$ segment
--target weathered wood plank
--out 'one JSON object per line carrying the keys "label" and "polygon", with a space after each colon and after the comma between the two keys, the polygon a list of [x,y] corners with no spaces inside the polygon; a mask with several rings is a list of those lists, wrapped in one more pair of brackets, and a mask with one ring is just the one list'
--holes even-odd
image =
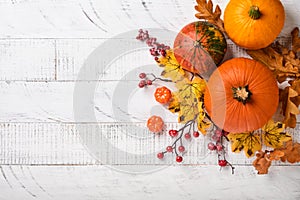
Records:
{"label": "weathered wood plank", "polygon": [[[0,2],[1,6],[0,11],[4,17],[0,19],[0,30],[5,30],[0,33],[0,38],[93,38],[109,38],[122,32],[146,27],[167,29],[177,31],[186,24],[197,19],[193,15],[197,12],[194,10],[195,0],[167,0],[163,1],[157,0],[125,0],[99,1],[95,0],[77,1],[70,0],[55,2],[50,0],[38,1],[24,1],[6,0]],[[284,34],[288,33],[293,26],[299,26],[299,20],[300,12],[298,0],[284,0],[283,2],[287,14],[286,25],[283,31]],[[213,3],[218,3],[223,10],[229,0],[214,0]]]}
{"label": "weathered wood plank", "polygon": [[56,72],[55,70],[56,66],[55,61],[56,61],[55,48],[55,40],[29,40],[25,39],[19,40],[13,39],[15,40],[0,40],[0,80],[40,80],[44,81],[49,80],[54,80]]}
{"label": "weathered wood plank", "polygon": [[[173,139],[167,135],[154,135],[147,130],[145,123],[0,123],[0,164],[25,165],[77,165],[96,164],[115,165],[115,169],[119,169],[119,165],[155,165],[159,168],[166,165],[175,164],[175,155],[167,154],[163,161],[157,159],[155,155],[159,152],[164,151],[166,147],[172,143]],[[183,139],[183,144],[186,148],[183,164],[192,165],[217,165],[217,153],[208,150],[207,145],[210,141],[210,135],[205,137],[201,135],[199,138],[190,141]],[[237,154],[231,153],[230,146],[225,145],[228,153],[227,158],[233,165],[243,165],[251,164],[254,158],[247,159],[243,153]],[[296,130],[291,132],[294,136],[295,140],[299,140],[299,126]],[[167,128],[178,128],[180,125],[172,123],[168,123]],[[142,170],[149,170],[147,166]],[[285,163],[276,163],[281,165]]]}
{"label": "weathered wood plank", "polygon": [[21,199],[25,200],[38,199],[55,199],[53,200],[68,199],[78,200],[85,199],[101,199],[106,200],[127,199],[129,195],[132,200],[146,199],[200,199],[240,199],[241,197],[247,199],[299,199],[300,195],[299,190],[300,185],[299,183],[300,167],[272,167],[270,174],[266,176],[256,175],[252,167],[242,166],[232,176],[229,170],[221,170],[216,166],[173,166],[154,172],[139,174],[123,173],[115,170],[108,166],[84,166],[72,167],[68,166],[60,167],[20,166],[1,166],[3,176],[0,179],[0,186],[1,190],[0,199]]}

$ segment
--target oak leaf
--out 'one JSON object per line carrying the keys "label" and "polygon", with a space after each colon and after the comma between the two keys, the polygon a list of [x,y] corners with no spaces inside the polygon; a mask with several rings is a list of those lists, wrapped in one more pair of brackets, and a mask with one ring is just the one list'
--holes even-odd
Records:
{"label": "oak leaf", "polygon": [[217,26],[220,30],[224,32],[224,25],[223,21],[220,17],[222,13],[222,12],[218,4],[213,12],[213,4],[211,0],[197,0],[197,4],[195,7],[195,9],[200,13],[196,13],[195,16],[199,19],[203,19]]}

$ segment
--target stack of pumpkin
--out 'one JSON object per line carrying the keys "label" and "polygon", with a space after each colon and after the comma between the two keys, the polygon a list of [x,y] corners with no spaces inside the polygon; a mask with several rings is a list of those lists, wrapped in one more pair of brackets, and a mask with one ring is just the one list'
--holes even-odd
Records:
{"label": "stack of pumpkin", "polygon": [[220,19],[221,11],[218,5],[213,13],[213,2],[204,0],[197,0],[198,5],[194,8],[200,12],[195,15],[201,19],[205,19],[205,21],[199,21],[191,23],[184,27],[177,36],[174,43],[174,53],[177,60],[184,69],[191,72],[199,75],[208,80],[207,87],[204,97],[204,103],[206,111],[214,123],[220,128],[228,132],[234,133],[249,132],[260,128],[270,120],[278,108],[279,96],[279,91],[276,79],[271,71],[263,63],[247,58],[233,58],[224,62],[219,66],[223,59],[227,48],[225,33],[237,45],[245,49],[255,50],[264,48],[270,45],[280,33],[284,25],[285,17],[284,7],[279,0],[268,0],[270,1],[258,0],[253,5],[250,1],[230,0],[225,10],[224,17],[224,22]]}

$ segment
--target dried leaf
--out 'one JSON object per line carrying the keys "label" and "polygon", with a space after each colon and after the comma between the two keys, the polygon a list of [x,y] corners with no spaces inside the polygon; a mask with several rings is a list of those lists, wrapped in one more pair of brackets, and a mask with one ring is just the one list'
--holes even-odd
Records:
{"label": "dried leaf", "polygon": [[250,157],[254,155],[256,151],[257,151],[261,150],[262,146],[261,145],[261,141],[259,135],[256,134],[252,132],[248,132],[244,133],[231,133],[227,135],[228,139],[232,142],[231,147],[232,152],[239,152],[243,149],[247,157]]}
{"label": "dried leaf", "polygon": [[197,120],[197,125],[198,129],[201,133],[205,135],[206,134],[206,130],[211,126],[211,123],[207,121],[206,114],[203,109],[203,104],[204,103],[200,102],[198,104],[198,110],[199,112]]}
{"label": "dried leaf", "polygon": [[286,162],[286,161],[290,163],[300,162],[300,143],[293,143],[293,141],[287,141],[283,147],[278,149],[279,150],[285,153],[284,154],[284,156],[280,158],[282,162]]}
{"label": "dried leaf", "polygon": [[172,50],[167,50],[166,52],[166,56],[161,56],[158,61],[160,67],[163,67],[164,69],[161,74],[163,76],[167,78],[169,78],[174,82],[180,81],[181,80],[185,78],[185,72],[177,61]]}
{"label": "dried leaf", "polygon": [[258,174],[267,174],[268,172],[268,170],[271,165],[271,160],[267,159],[265,155],[266,155],[266,153],[262,151],[260,151],[256,154],[256,158],[252,163],[255,168],[258,172]]}
{"label": "dried leaf", "polygon": [[266,65],[273,72],[277,79],[280,83],[284,81],[288,78],[300,79],[300,60],[299,56],[300,48],[300,44],[299,29],[295,28],[291,33],[292,37],[292,46],[290,51],[289,48],[285,47],[277,42],[272,45],[262,49],[256,50],[247,50],[247,53],[254,59]]}
{"label": "dried leaf", "polygon": [[296,29],[295,27],[291,33],[292,37],[292,51],[296,52],[294,53],[300,52],[300,40],[299,33],[299,29],[297,26]]}
{"label": "dried leaf", "polygon": [[269,121],[269,122],[262,127],[263,132],[262,136],[264,144],[271,147],[276,148],[282,147],[284,142],[286,142],[292,139],[291,135],[287,134],[289,133],[284,132],[285,128],[285,126],[283,123],[279,122],[276,123],[272,120]]}
{"label": "dried leaf", "polygon": [[277,150],[272,151],[268,154],[267,159],[269,159],[271,161],[277,161],[281,159],[285,154],[283,151],[279,150],[275,149]]}
{"label": "dried leaf", "polygon": [[[280,101],[282,105],[281,110],[284,116],[284,125],[285,123],[287,127],[295,128],[296,126],[297,118],[296,120],[296,115],[299,114],[299,110],[298,107],[300,102],[299,101],[299,94],[294,90],[292,86],[291,87],[287,87],[283,90],[280,91]],[[296,100],[297,105],[296,103],[292,101],[295,100]],[[294,86],[295,90],[296,89],[295,87],[297,86]]]}
{"label": "dried leaf", "polygon": [[200,13],[195,14],[195,15],[198,19],[202,19],[206,20],[211,23],[217,26],[220,30],[224,32],[224,25],[223,21],[220,17],[222,13],[221,8],[217,5],[214,12],[213,9],[213,4],[211,0],[197,0],[197,4],[195,7],[195,9]]}

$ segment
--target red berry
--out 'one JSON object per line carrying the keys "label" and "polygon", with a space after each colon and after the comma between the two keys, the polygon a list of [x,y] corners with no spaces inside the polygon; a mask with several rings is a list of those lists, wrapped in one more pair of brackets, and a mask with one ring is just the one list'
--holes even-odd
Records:
{"label": "red berry", "polygon": [[227,165],[227,161],[225,160],[219,160],[218,162],[219,166],[224,167]]}
{"label": "red berry", "polygon": [[143,79],[146,78],[146,74],[144,73],[140,73],[139,76],[139,78]]}
{"label": "red berry", "polygon": [[219,142],[220,141],[220,137],[219,137],[215,135],[213,135],[212,138],[214,141]]}
{"label": "red berry", "polygon": [[168,152],[172,152],[173,150],[172,146],[167,146],[166,151]]}
{"label": "red berry", "polygon": [[162,52],[160,52],[163,57],[167,56],[166,55],[166,52],[163,48],[161,51]]}
{"label": "red berry", "polygon": [[223,149],[223,145],[219,143],[215,145],[217,146],[216,147],[217,151],[222,151]]}
{"label": "red berry", "polygon": [[178,163],[182,162],[183,158],[180,156],[176,156],[176,162],[180,162]]}
{"label": "red berry", "polygon": [[139,82],[138,86],[141,88],[142,88],[146,85],[146,81],[144,80],[143,80]]}
{"label": "red berry", "polygon": [[208,149],[212,151],[216,149],[216,145],[214,143],[210,142],[209,144],[208,142]]}
{"label": "red berry", "polygon": [[162,152],[160,153],[158,153],[157,156],[158,159],[163,159],[164,155]]}
{"label": "red berry", "polygon": [[194,131],[196,132],[193,132],[193,136],[196,138],[200,136],[199,132],[198,131]]}
{"label": "red berry", "polygon": [[191,134],[189,133],[187,133],[184,135],[185,139],[190,139],[191,138]]}
{"label": "red berry", "polygon": [[172,137],[176,137],[178,135],[178,131],[176,130],[169,130],[169,135]]}
{"label": "red berry", "polygon": [[148,85],[152,85],[152,80],[147,80],[146,83]]}
{"label": "red berry", "polygon": [[179,146],[178,149],[179,152],[184,152],[185,151],[185,147],[183,146]]}
{"label": "red berry", "polygon": [[159,62],[159,59],[156,55],[155,58],[154,58],[156,62]]}
{"label": "red berry", "polygon": [[222,135],[222,131],[219,129],[218,128],[215,132],[215,135],[220,138]]}

